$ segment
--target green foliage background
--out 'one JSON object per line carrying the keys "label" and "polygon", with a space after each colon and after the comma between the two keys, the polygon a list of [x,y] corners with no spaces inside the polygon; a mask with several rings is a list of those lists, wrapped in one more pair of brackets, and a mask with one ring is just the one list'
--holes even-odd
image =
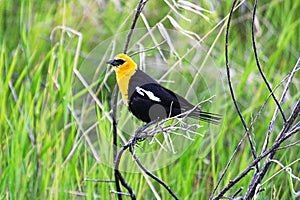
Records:
{"label": "green foliage background", "polygon": [[[64,25],[83,33],[83,41],[80,53],[79,64],[84,60],[86,55],[102,41],[124,31],[128,31],[137,1],[89,1],[85,0],[67,1],[7,1],[1,0],[0,8],[0,124],[0,199],[92,199],[96,198],[109,199],[117,199],[110,191],[115,189],[113,183],[96,183],[83,180],[87,177],[97,179],[113,179],[113,170],[100,162],[96,163],[88,145],[83,139],[69,161],[63,163],[73,146],[79,139],[78,127],[68,108],[73,101],[72,90],[73,65],[78,37],[58,34],[53,42],[49,38],[52,30],[57,26]],[[216,138],[210,138],[211,147],[204,157],[197,143],[193,144],[176,162],[155,172],[155,174],[165,180],[181,199],[207,199],[238,142],[242,138],[244,131],[230,98],[221,103],[226,109],[226,114]],[[264,72],[274,87],[290,72],[300,55],[299,51],[300,43],[300,1],[281,0],[267,1],[259,1],[256,26],[257,46]],[[257,113],[269,93],[259,77],[252,50],[251,39],[251,22],[253,2],[248,0],[235,12],[230,33],[230,51],[232,68],[234,72],[233,80],[237,97],[248,124]],[[152,27],[169,13],[186,30],[192,31],[202,37],[208,33],[202,44],[208,48],[215,42],[211,56],[220,69],[224,69],[224,31],[220,30],[225,21],[218,26],[215,25],[228,15],[232,1],[201,1],[193,3],[213,12],[204,14],[208,17],[209,21],[196,14],[184,9],[177,9],[180,14],[192,21],[188,23],[173,13],[165,1],[150,0],[143,13]],[[262,185],[266,189],[260,195],[260,199],[294,199],[293,190],[300,190],[299,182],[291,181],[286,173],[282,172]],[[262,146],[267,128],[276,106],[273,101],[269,101],[253,130],[257,149]],[[245,142],[221,184],[225,185],[249,164],[252,158],[248,143]],[[139,199],[156,199],[146,180],[141,174],[125,173],[126,180],[131,184]],[[300,94],[300,77],[297,73],[283,108],[288,114]],[[281,152],[276,158],[286,165],[299,158],[299,145]],[[152,182],[161,199],[170,199],[170,195],[156,183]],[[101,100],[109,111],[110,91],[102,92]],[[241,187],[247,188],[251,173],[231,191],[231,195]],[[297,161],[291,167],[296,176],[300,176],[300,165]],[[268,174],[268,178],[279,170],[279,166],[274,164]],[[29,137],[29,126],[37,140],[34,145]],[[282,122],[279,118],[276,122],[275,134],[279,132]],[[16,103],[9,84],[13,84],[18,99]],[[109,87],[113,88],[115,81],[113,75],[107,82]],[[110,132],[111,128],[107,124],[101,129]],[[166,28],[174,29],[171,23],[165,23]],[[137,27],[141,28],[145,26],[140,19]],[[275,93],[280,97],[282,86]]]}

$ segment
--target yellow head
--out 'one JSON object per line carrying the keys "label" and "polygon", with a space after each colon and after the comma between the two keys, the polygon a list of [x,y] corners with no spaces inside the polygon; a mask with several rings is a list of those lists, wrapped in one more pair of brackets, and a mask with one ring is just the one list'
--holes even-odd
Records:
{"label": "yellow head", "polygon": [[129,74],[131,74],[136,71],[137,67],[136,63],[128,56],[125,54],[118,54],[112,59],[107,62],[107,63],[112,65],[114,70],[116,73],[118,78],[121,79],[124,75]]}
{"label": "yellow head", "polygon": [[125,54],[119,54],[107,62],[108,64],[112,65],[114,70],[116,73],[117,82],[119,86],[120,92],[121,90],[123,100],[125,104],[127,104],[128,98],[128,91],[129,81],[132,75],[136,72],[137,68],[137,66],[135,62],[128,56]]}

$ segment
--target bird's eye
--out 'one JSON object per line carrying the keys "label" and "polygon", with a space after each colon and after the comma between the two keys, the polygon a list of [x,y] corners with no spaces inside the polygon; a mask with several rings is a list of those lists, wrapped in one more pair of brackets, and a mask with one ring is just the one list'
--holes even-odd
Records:
{"label": "bird's eye", "polygon": [[107,62],[107,64],[109,64],[113,66],[117,67],[124,64],[126,61],[125,60],[120,58],[121,59],[112,59]]}
{"label": "bird's eye", "polygon": [[117,65],[121,65],[125,63],[125,60],[121,59],[116,59],[115,61]]}

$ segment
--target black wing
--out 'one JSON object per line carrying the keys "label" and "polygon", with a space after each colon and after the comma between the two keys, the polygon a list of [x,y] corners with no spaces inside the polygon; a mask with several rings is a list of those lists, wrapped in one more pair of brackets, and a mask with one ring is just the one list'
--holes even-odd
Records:
{"label": "black wing", "polygon": [[220,115],[202,111],[198,108],[196,108],[181,96],[162,86],[156,81],[142,71],[138,70],[132,77],[130,80],[128,97],[129,101],[129,110],[139,119],[145,122],[149,122],[154,120],[161,119],[168,117],[172,117],[193,109],[193,110],[188,116],[201,119],[201,120],[217,124],[220,119]]}
{"label": "black wing", "polygon": [[163,87],[156,81],[148,75],[139,69],[131,78],[129,82],[128,96],[129,102],[128,101],[129,110],[139,119],[145,122],[149,122],[155,120],[173,116],[177,115],[181,113],[178,101],[175,94],[171,91]]}

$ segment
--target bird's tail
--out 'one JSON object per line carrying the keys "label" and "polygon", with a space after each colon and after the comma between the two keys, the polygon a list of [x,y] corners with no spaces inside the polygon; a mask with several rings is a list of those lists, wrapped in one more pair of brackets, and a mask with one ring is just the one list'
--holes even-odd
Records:
{"label": "bird's tail", "polygon": [[196,110],[195,110],[188,115],[188,116],[199,119],[203,121],[217,125],[221,123],[220,122],[222,115],[208,112],[200,111],[202,110],[198,109]]}

